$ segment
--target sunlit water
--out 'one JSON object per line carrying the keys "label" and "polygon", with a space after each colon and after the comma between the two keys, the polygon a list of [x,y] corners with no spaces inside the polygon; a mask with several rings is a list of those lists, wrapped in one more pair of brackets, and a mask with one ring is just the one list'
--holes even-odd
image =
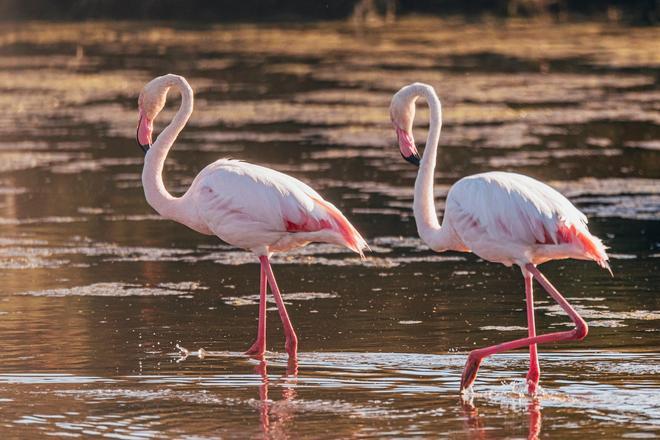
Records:
{"label": "sunlit water", "polygon": [[[655,438],[660,430],[660,374],[658,286],[660,282],[660,60],[657,29],[590,25],[467,24],[410,19],[386,28],[359,30],[340,24],[309,25],[211,26],[203,30],[159,26],[144,30],[134,24],[44,25],[2,26],[0,34],[0,299],[0,431],[4,436],[107,436],[119,438],[372,437],[527,438]],[[418,240],[410,211],[415,169],[400,159],[387,109],[392,92],[415,79],[433,84],[443,101],[445,117],[436,183],[439,210],[450,185],[463,175],[492,169],[521,172],[548,181],[588,214],[592,231],[610,247],[614,277],[588,262],[561,261],[541,267],[590,324],[590,335],[581,343],[541,347],[542,390],[536,400],[526,396],[524,382],[528,357],[524,350],[486,360],[471,393],[461,400],[457,389],[468,350],[526,335],[521,273],[462,254],[433,254]],[[137,92],[151,77],[171,71],[185,75],[196,91],[196,111],[166,164],[166,183],[173,192],[182,192],[205,164],[225,155],[270,166],[305,180],[342,209],[368,240],[373,250],[364,261],[334,246],[316,245],[275,258],[275,270],[301,341],[298,365],[286,362],[277,312],[269,313],[269,353],[264,363],[241,356],[256,334],[258,269],[254,256],[160,219],[145,203],[140,182],[142,154],[134,142]],[[571,322],[539,289],[537,323],[540,332],[567,329]],[[418,140],[424,140],[426,111],[420,106]],[[157,122],[168,123],[176,103]]]}

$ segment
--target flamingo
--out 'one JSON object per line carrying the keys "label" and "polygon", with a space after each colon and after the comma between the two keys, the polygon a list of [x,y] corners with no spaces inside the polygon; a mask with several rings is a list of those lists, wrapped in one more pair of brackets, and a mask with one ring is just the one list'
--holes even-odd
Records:
{"label": "flamingo", "polygon": [[[193,112],[193,90],[183,76],[168,74],[154,79],[144,86],[138,99],[139,114],[137,140],[145,155],[142,179],[146,200],[162,217],[176,221],[202,234],[214,235],[231,245],[252,251],[260,260],[260,295],[257,339],[244,354],[263,358],[266,344],[266,298],[268,284],[272,291],[283,326],[286,351],[291,358],[296,358],[298,339],[286,309],[270,263],[270,257],[275,252],[290,250],[316,241],[344,246],[363,257],[363,250],[367,248],[366,242],[338,209],[306,184],[292,177],[268,168],[236,160],[221,159],[208,165],[197,175],[184,195],[176,198],[165,189],[162,176],[163,166],[168,153]],[[170,123],[152,144],[153,122],[165,105],[167,93],[172,88],[177,89],[182,97],[180,107]]]}
{"label": "flamingo", "polygon": [[[401,154],[408,161],[420,167],[415,181],[413,209],[419,235],[423,242],[436,252],[448,251],[471,252],[485,260],[511,266],[515,264],[521,269],[525,284],[528,331],[528,337],[470,351],[462,376],[460,387],[462,393],[473,385],[482,359],[498,353],[529,346],[530,365],[527,377],[528,393],[535,395],[540,377],[537,344],[584,339],[588,332],[587,323],[538,269],[537,265],[551,260],[571,258],[592,261],[611,272],[605,248],[600,239],[592,235],[587,228],[587,218],[566,198],[548,185],[525,175],[505,172],[488,172],[465,177],[456,182],[448,193],[441,227],[438,221],[433,192],[435,166],[442,121],[440,101],[431,85],[414,83],[401,88],[393,97],[390,108],[390,117],[396,131]],[[575,325],[575,329],[536,336],[533,297],[533,278],[537,281],[569,316]],[[416,100],[421,97],[425,98],[430,108],[430,126],[424,154],[421,160],[415,144],[412,131]]]}

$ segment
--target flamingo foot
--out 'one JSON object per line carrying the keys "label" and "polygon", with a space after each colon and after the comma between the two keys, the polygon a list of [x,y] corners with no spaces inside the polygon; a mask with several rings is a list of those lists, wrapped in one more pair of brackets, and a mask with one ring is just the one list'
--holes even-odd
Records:
{"label": "flamingo foot", "polygon": [[538,382],[534,382],[530,380],[527,380],[528,390],[529,395],[532,397],[536,396],[536,395],[538,388]]}
{"label": "flamingo foot", "polygon": [[472,351],[468,357],[462,376],[461,380],[460,391],[463,392],[471,386],[474,382],[476,378],[478,370],[481,364],[482,358],[478,357]]}
{"label": "flamingo foot", "polygon": [[260,358],[264,358],[263,357],[265,353],[265,344],[262,342],[264,341],[256,340],[248,350],[243,353],[246,355]]}
{"label": "flamingo foot", "polygon": [[297,358],[297,352],[298,340],[296,334],[292,331],[291,334],[286,336],[285,349],[288,354],[290,358]]}
{"label": "flamingo foot", "polygon": [[297,357],[290,357],[287,362],[286,376],[291,376],[296,377],[298,374],[298,361]]}
{"label": "flamingo foot", "polygon": [[538,388],[539,378],[540,380],[540,374],[539,370],[531,367],[526,377],[527,381],[528,388],[528,392],[531,396],[535,396],[537,392]]}

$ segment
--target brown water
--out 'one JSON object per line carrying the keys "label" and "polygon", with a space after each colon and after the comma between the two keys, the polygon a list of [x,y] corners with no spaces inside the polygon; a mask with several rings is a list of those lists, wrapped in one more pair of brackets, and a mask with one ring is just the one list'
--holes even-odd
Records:
{"label": "brown water", "polygon": [[[50,435],[128,438],[338,438],[342,437],[559,438],[654,438],[660,433],[660,363],[658,286],[660,282],[660,74],[659,30],[587,24],[466,23],[409,19],[387,28],[359,30],[341,24],[183,27],[93,23],[88,25],[34,24],[0,27],[0,340],[0,432],[3,438]],[[434,254],[418,241],[411,213],[414,168],[400,159],[386,109],[393,91],[414,80],[433,83],[443,101],[445,116],[437,178],[439,208],[449,186],[461,176],[490,169],[525,173],[553,184],[589,215],[591,230],[610,246],[614,278],[591,263],[569,260],[545,264],[542,269],[591,324],[584,342],[541,347],[542,391],[535,401],[525,395],[526,351],[488,358],[466,403],[458,397],[460,375],[468,350],[525,335],[524,291],[520,272],[463,254]],[[373,250],[364,262],[335,246],[315,245],[277,258],[275,267],[301,341],[298,366],[287,364],[277,314],[269,313],[269,353],[264,363],[241,356],[256,334],[258,266],[252,255],[158,218],[144,200],[140,179],[142,153],[134,142],[137,94],[144,82],[167,71],[185,75],[196,91],[196,111],[168,160],[165,179],[170,190],[181,193],[205,164],[226,155],[270,166],[305,180],[342,209],[369,241]],[[568,328],[569,319],[539,290],[537,324],[540,332]],[[167,123],[175,105],[158,122]],[[177,344],[192,352],[182,357]],[[420,106],[418,122],[428,116]]]}

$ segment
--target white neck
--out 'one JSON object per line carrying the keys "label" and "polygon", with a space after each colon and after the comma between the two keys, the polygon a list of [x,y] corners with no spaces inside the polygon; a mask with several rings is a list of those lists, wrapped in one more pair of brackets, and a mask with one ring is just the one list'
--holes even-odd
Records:
{"label": "white neck", "polygon": [[413,209],[419,235],[422,240],[431,248],[438,251],[450,249],[452,240],[445,228],[440,227],[434,201],[434,173],[437,157],[437,152],[442,122],[442,110],[440,101],[432,87],[424,84],[416,84],[411,88],[412,95],[410,99],[416,99],[421,96],[426,99],[430,109],[430,123],[428,137],[415,184]]}
{"label": "white neck", "polygon": [[193,112],[193,92],[190,86],[184,78],[176,75],[166,75],[162,77],[164,93],[171,87],[178,88],[182,98],[180,107],[172,121],[160,134],[146,154],[142,176],[142,181],[147,202],[160,214],[164,217],[172,219],[177,219],[180,206],[179,202],[180,198],[172,196],[166,189],[163,182],[162,173],[165,160],[170,149]]}

